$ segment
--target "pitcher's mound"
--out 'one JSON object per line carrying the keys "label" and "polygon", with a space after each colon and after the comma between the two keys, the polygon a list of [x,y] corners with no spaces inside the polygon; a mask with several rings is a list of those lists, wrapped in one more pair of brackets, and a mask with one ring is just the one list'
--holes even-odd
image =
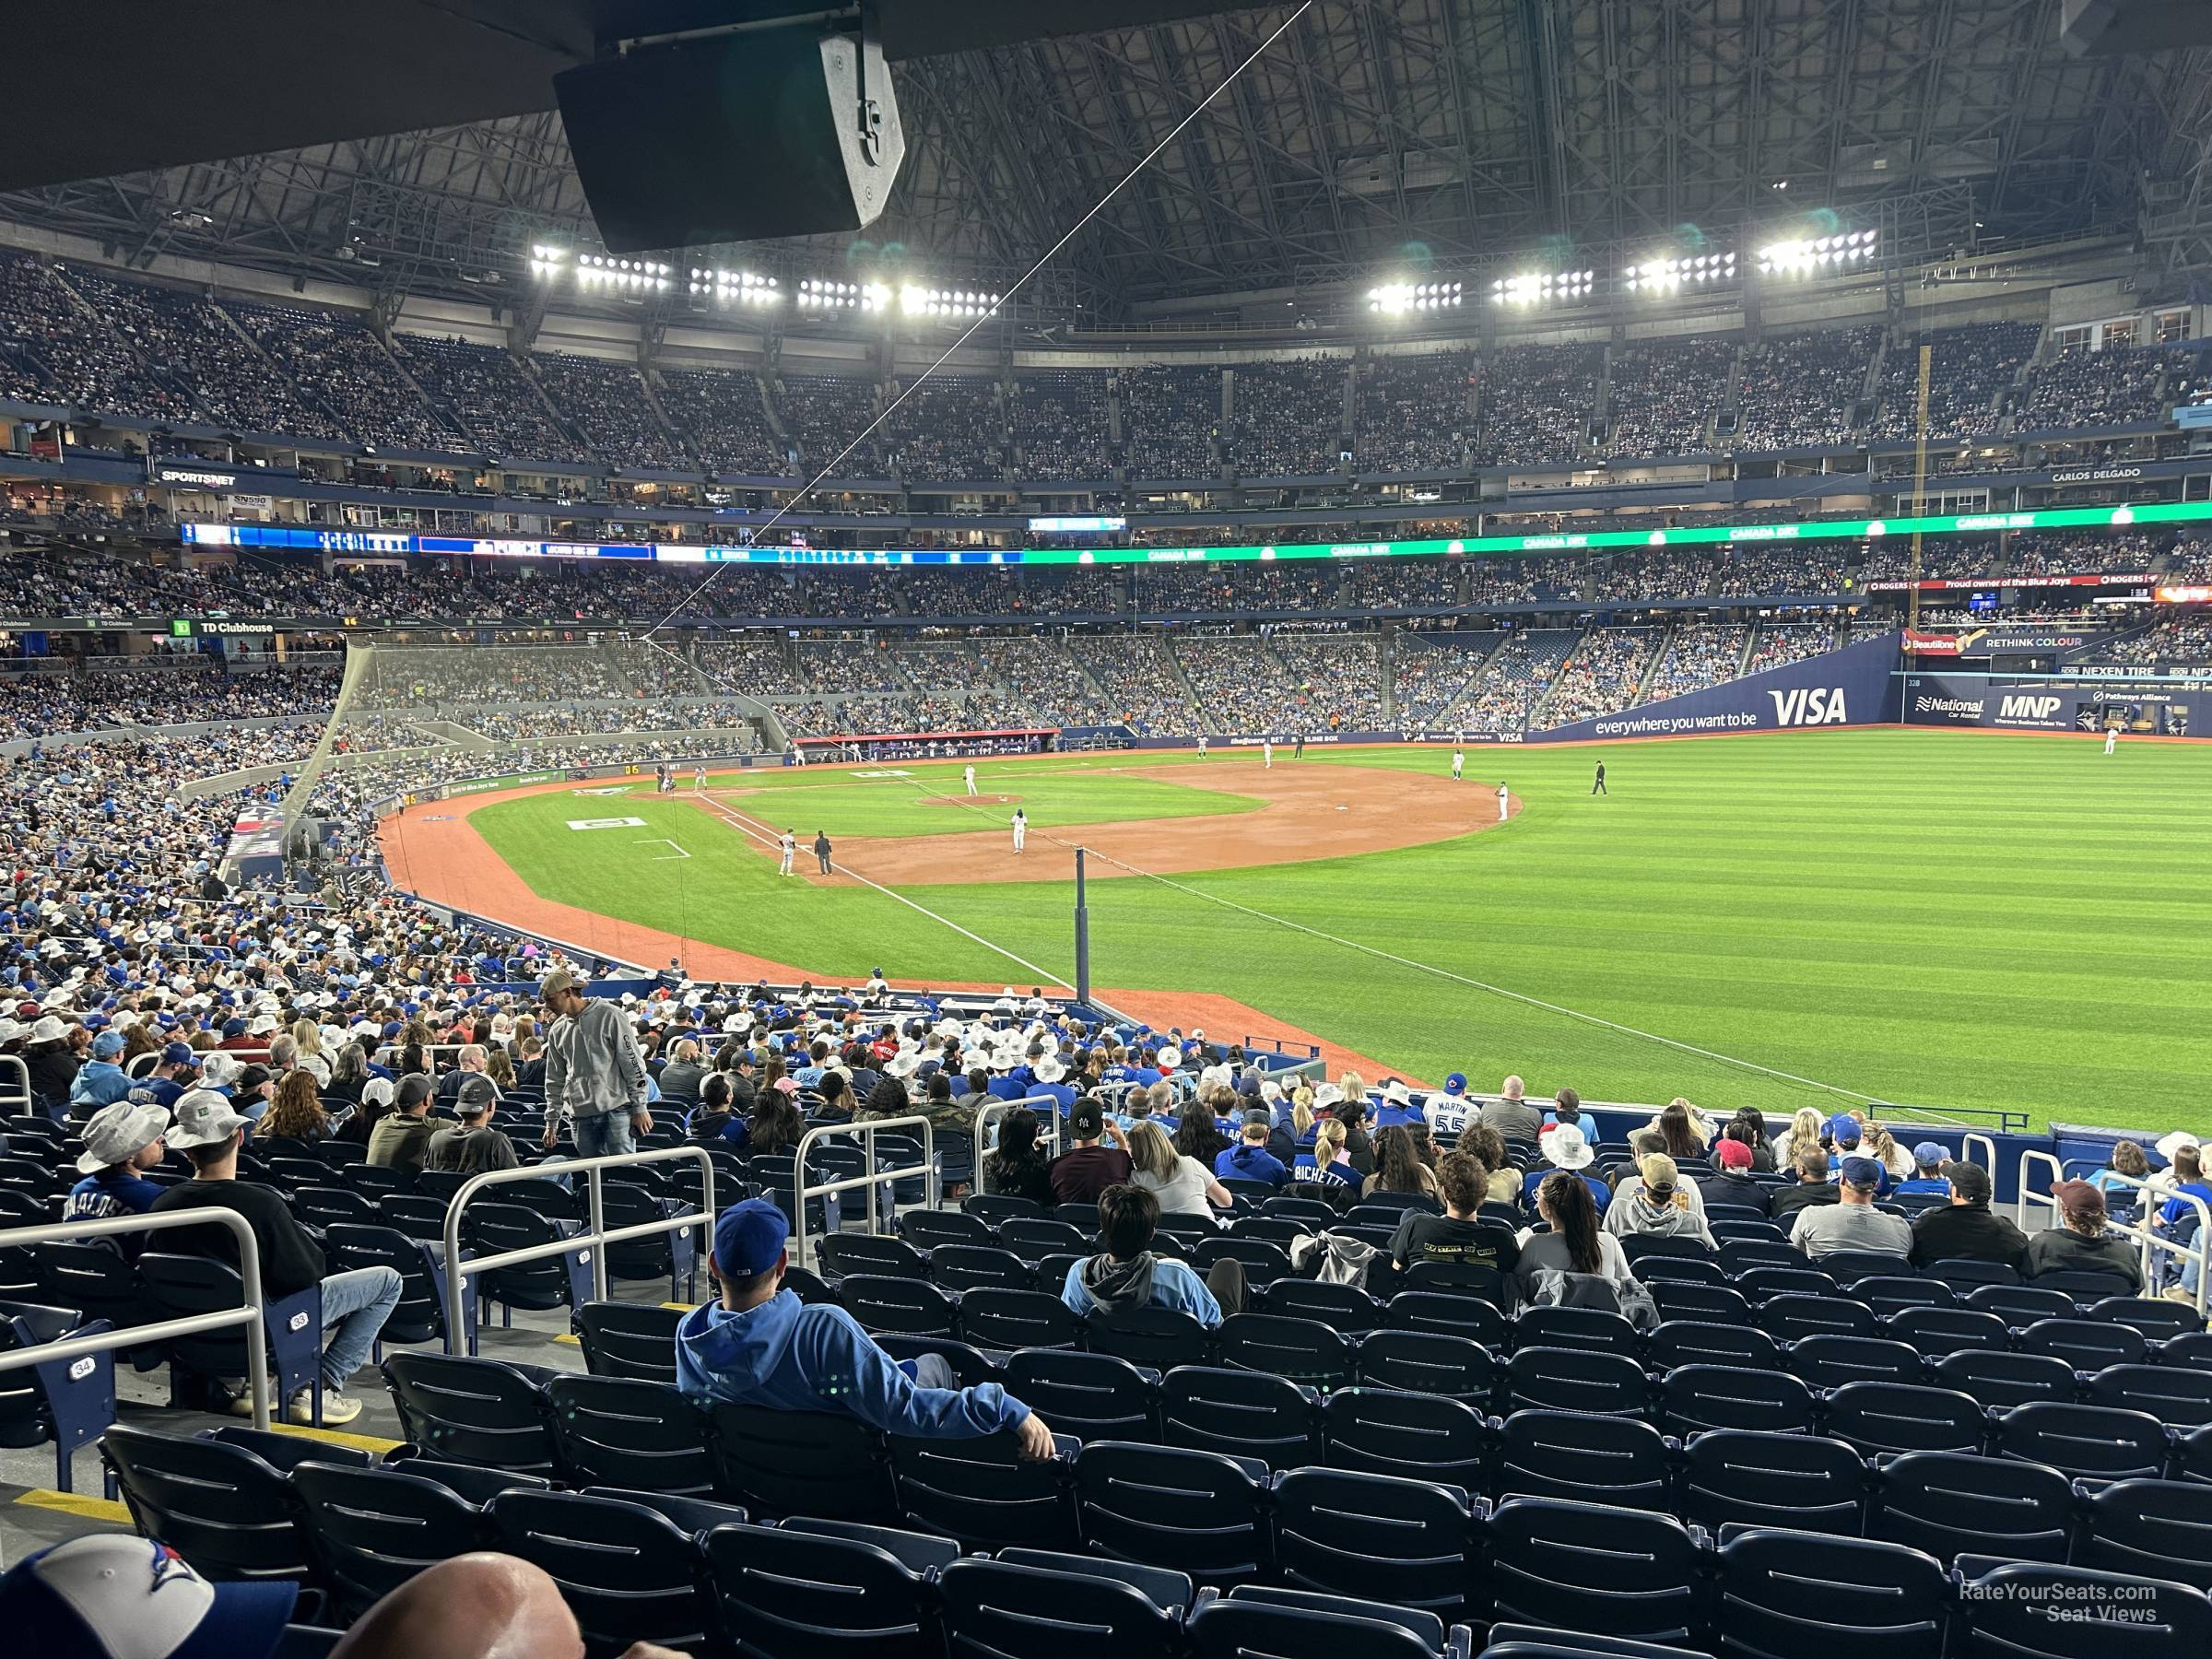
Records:
{"label": "pitcher's mound", "polygon": [[973,808],[977,806],[994,805],[1015,805],[1023,801],[1024,797],[1018,794],[982,793],[975,795],[956,794],[925,796],[921,798],[920,804],[926,806]]}

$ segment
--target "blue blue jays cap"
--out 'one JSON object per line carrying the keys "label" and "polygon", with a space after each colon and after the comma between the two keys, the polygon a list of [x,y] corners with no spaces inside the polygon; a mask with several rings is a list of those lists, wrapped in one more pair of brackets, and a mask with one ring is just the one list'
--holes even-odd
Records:
{"label": "blue blue jays cap", "polygon": [[765,1198],[751,1198],[727,1207],[718,1218],[714,1231],[713,1255],[716,1267],[726,1277],[749,1278],[773,1269],[783,1253],[790,1230],[788,1219],[777,1206]]}

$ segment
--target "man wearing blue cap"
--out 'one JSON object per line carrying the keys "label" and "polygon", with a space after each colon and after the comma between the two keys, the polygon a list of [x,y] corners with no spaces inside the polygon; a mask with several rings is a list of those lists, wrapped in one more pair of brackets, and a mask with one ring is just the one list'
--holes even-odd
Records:
{"label": "man wearing blue cap", "polygon": [[917,1438],[975,1439],[1011,1430],[1020,1457],[1036,1461],[1053,1456],[1055,1443],[1044,1423],[995,1382],[955,1389],[949,1365],[934,1354],[912,1362],[912,1371],[880,1350],[850,1313],[830,1304],[806,1305],[782,1288],[789,1222],[775,1204],[751,1198],[724,1209],[716,1221],[712,1262],[720,1299],[694,1310],[680,1323],[676,1342],[679,1391],[701,1404],[735,1403],[782,1410],[845,1413],[884,1432]]}
{"label": "man wearing blue cap", "polygon": [[1944,1166],[1949,1156],[1948,1151],[1941,1143],[1924,1141],[1915,1145],[1912,1149],[1915,1170],[1913,1176],[1900,1183],[1896,1190],[1897,1195],[1924,1194],[1948,1197],[1951,1185],[1944,1176]]}
{"label": "man wearing blue cap", "polygon": [[125,1043],[122,1034],[111,1029],[101,1030],[91,1041],[89,1057],[70,1085],[68,1097],[71,1117],[86,1119],[100,1108],[124,1099],[130,1091],[130,1082],[118,1063]]}
{"label": "man wearing blue cap", "polygon": [[1913,1230],[1904,1218],[1875,1208],[1875,1199],[1885,1172],[1878,1159],[1852,1154],[1841,1159],[1837,1203],[1803,1208],[1791,1227],[1790,1242],[1814,1260],[1838,1251],[1865,1251],[1909,1257],[1913,1244]]}

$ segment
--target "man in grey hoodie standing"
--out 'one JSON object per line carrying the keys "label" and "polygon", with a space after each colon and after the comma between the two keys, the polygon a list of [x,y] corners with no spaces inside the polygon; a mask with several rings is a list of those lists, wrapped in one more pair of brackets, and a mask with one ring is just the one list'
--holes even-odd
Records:
{"label": "man in grey hoodie standing", "polygon": [[618,1006],[607,1000],[586,998],[583,982],[566,970],[555,970],[541,982],[541,999],[554,1020],[547,1035],[546,1121],[542,1143],[548,1149],[557,1145],[563,1112],[572,1114],[577,1158],[583,1159],[633,1152],[634,1135],[652,1132],[653,1120],[647,1109],[647,1077],[635,1036]]}

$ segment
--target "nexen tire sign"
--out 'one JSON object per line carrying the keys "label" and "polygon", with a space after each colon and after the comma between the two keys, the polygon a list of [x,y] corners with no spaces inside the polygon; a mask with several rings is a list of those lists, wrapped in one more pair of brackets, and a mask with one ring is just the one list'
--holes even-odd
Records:
{"label": "nexen tire sign", "polygon": [[1900,663],[1900,636],[1893,632],[1832,652],[1623,712],[1580,721],[1556,730],[1529,735],[1532,742],[1714,734],[1886,723],[1896,720],[1895,674]]}

